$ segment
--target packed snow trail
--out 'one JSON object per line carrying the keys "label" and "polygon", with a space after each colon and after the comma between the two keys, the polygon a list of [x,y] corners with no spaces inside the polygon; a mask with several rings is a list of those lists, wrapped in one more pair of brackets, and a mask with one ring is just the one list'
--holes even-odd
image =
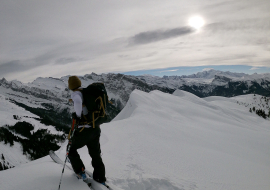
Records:
{"label": "packed snow trail", "polygon": [[[0,189],[3,190],[54,190],[58,189],[60,177],[61,172],[63,167],[59,164],[55,164],[49,156],[45,157],[29,163],[14,167],[16,168],[3,171],[0,172]],[[74,189],[89,190],[89,188],[83,183],[82,183],[74,177],[74,172],[70,171],[71,170],[66,170],[62,182],[61,189],[70,190]]]}
{"label": "packed snow trail", "polygon": [[[60,178],[61,172],[63,168],[63,165],[55,163],[49,156],[45,157],[29,163],[21,165],[11,169],[0,172],[0,189],[3,190],[54,190],[58,189]],[[66,190],[80,189],[81,190],[89,190],[89,187],[84,183],[76,178],[74,172],[66,168],[63,176],[61,185],[61,189]],[[95,190],[108,190],[108,188],[96,182],[92,184]],[[112,184],[113,190],[122,190],[116,187]]]}
{"label": "packed snow trail", "polygon": [[[85,170],[85,172],[88,176],[89,178],[90,176],[89,182],[86,183],[89,183],[90,181],[91,189],[95,190],[100,189],[104,189],[103,185],[93,180],[92,175],[93,177],[93,174],[87,170]],[[53,161],[57,163],[57,164],[64,165],[64,161],[59,158],[55,153],[54,151],[50,151],[49,154]],[[72,167],[67,164],[69,163],[66,163],[65,167],[70,170],[73,171]],[[106,190],[111,189],[109,190],[113,190],[113,189],[106,186]]]}
{"label": "packed snow trail", "polygon": [[[235,98],[221,98],[211,97],[203,99],[183,91],[177,91],[172,95],[156,91],[148,93],[135,90],[131,95],[127,104],[120,114],[110,123],[101,125],[101,142],[102,158],[105,165],[108,182],[124,190],[228,190],[270,190],[270,184],[270,126],[269,121],[249,112],[245,107],[237,104]],[[53,190],[58,188],[62,165],[56,164],[48,156],[38,160],[4,171],[0,171],[0,190],[28,190],[45,189]],[[68,190],[89,188],[74,177],[71,171],[65,170],[61,188]],[[87,170],[92,171],[91,160],[86,147],[78,150]],[[64,160],[66,143],[55,153]]]}

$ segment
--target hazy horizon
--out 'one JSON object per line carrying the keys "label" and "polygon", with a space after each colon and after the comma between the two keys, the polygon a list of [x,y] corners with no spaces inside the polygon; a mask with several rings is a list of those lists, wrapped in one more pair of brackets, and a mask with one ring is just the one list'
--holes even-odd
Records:
{"label": "hazy horizon", "polygon": [[[98,73],[92,72],[99,75],[104,74],[112,73],[117,74],[132,75],[134,76],[149,75],[161,77],[166,76],[180,76],[196,74],[200,72],[212,70],[226,72],[228,71],[234,73],[242,73],[251,75],[257,73],[257,74],[270,73],[270,67],[255,67],[239,65],[232,66],[230,65],[224,65],[220,66],[213,66],[209,67],[205,66],[193,67],[178,67],[161,69],[145,70],[126,72],[114,72],[102,73]],[[4,78],[8,81],[17,80],[24,83],[31,82],[33,82],[36,78],[32,80],[26,81],[28,80],[10,79],[9,79],[5,77],[1,77],[0,79]],[[64,77],[70,75],[65,75],[61,76],[48,76],[44,77],[40,76],[42,78],[59,78]],[[76,76],[82,76],[93,73],[91,72],[86,73]],[[72,75],[74,74],[69,74]]]}

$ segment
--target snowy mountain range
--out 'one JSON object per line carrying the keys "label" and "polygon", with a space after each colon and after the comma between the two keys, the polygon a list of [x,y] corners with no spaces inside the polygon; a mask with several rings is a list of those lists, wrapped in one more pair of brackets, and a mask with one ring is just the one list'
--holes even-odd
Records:
{"label": "snowy mountain range", "polygon": [[203,72],[198,72],[197,74],[187,75],[188,76],[184,75],[180,76],[182,78],[198,78],[207,79],[211,79],[215,78],[216,75],[220,75],[230,78],[236,78],[247,77],[250,75],[243,73],[236,73],[228,71],[225,72],[212,69],[208,69],[210,70],[201,71]]}
{"label": "snowy mountain range", "polygon": [[[249,111],[246,105],[254,106],[256,102],[263,102],[260,96],[251,94],[229,98],[217,96],[200,98],[188,92],[177,90],[172,94],[155,90],[148,93],[138,90],[134,90],[122,111],[111,122],[102,125],[101,144],[102,155],[106,168],[106,174],[108,182],[114,190],[162,190],[166,189],[179,190],[236,190],[268,190],[270,186],[269,176],[270,156],[270,135],[269,120],[264,119]],[[48,155],[28,163],[18,165],[14,168],[6,170],[0,172],[0,190],[37,190],[57,189],[59,183],[62,166],[53,162]],[[38,122],[22,116],[37,117],[10,102],[2,95],[1,112],[7,113],[1,119],[2,123],[7,122],[12,125],[16,122],[12,116],[13,113],[30,122]],[[89,189],[84,183],[76,179],[72,171],[65,169],[61,189],[69,190],[74,189]],[[91,160],[85,147],[78,151],[88,170],[92,171]],[[60,158],[64,159],[66,143],[64,141],[56,153]],[[9,152],[19,151],[18,146],[14,144],[13,148],[9,148]],[[103,190],[102,186],[95,186],[96,190]],[[1,147],[5,143],[1,142]],[[19,161],[23,163],[23,159]]]}
{"label": "snowy mountain range", "polygon": [[[186,76],[168,76],[160,77],[148,75],[138,76],[132,76],[120,74],[106,74],[98,75],[94,73],[85,75],[80,77],[83,87],[85,87],[94,82],[102,82],[105,84],[110,100],[115,104],[109,108],[111,119],[115,117],[122,109],[126,104],[132,91],[138,89],[147,92],[158,90],[171,94],[177,89],[188,91],[200,97],[217,96],[233,97],[234,96],[246,94],[257,94],[265,96],[270,96],[270,74],[257,74],[249,75],[242,73],[225,72],[213,70],[209,70]],[[0,94],[1,94],[18,104],[28,109],[33,108],[41,108],[45,110],[51,110],[54,112],[50,115],[57,113],[59,117],[53,119],[66,125],[70,123],[70,118],[65,116],[71,112],[72,106],[68,102],[70,92],[67,87],[68,76],[58,78],[38,78],[33,82],[25,84],[17,80],[8,81],[4,78],[0,80]]]}
{"label": "snowy mountain range", "polygon": [[217,96],[233,97],[234,96],[246,94],[257,94],[265,96],[270,96],[270,73],[262,74],[256,74],[250,75],[242,73],[237,73],[217,71],[212,69],[207,71],[199,72],[196,74],[185,76],[168,76],[158,77],[149,75],[139,76],[141,80],[149,84],[156,85],[173,89],[179,89],[187,91],[192,93],[200,97]]}
{"label": "snowy mountain range", "polygon": [[[67,87],[68,75],[60,78],[38,78],[32,82],[25,84],[19,81],[8,81],[3,78],[0,83],[0,170],[16,167],[47,155],[49,150],[57,150],[65,144],[66,133],[68,133],[71,121],[70,115],[73,110],[73,106],[67,101],[70,97],[70,92]],[[85,87],[94,82],[104,82],[110,99],[115,104],[109,107],[108,111],[111,120],[117,122],[120,116],[126,119],[132,116],[133,112],[128,107],[137,105],[127,103],[133,101],[129,97],[135,89],[148,93],[156,90],[168,94],[180,94],[191,92],[197,96],[187,93],[184,98],[190,97],[194,104],[202,101],[199,97],[207,97],[203,101],[213,100],[219,100],[232,102],[243,108],[247,116],[252,115],[256,117],[265,115],[268,122],[269,110],[269,102],[270,88],[270,74],[257,74],[249,75],[241,73],[222,72],[220,71],[210,70],[187,76],[168,76],[160,77],[148,75],[138,76],[131,76],[120,74],[106,74],[98,75],[93,73],[78,77],[82,80],[82,86]],[[208,97],[210,96],[222,96],[229,97],[236,96],[233,98],[225,99],[221,97]],[[174,114],[166,119],[168,120],[177,117]],[[236,95],[250,94],[245,96],[238,96]],[[163,101],[167,102],[167,99],[159,99]],[[152,112],[156,113],[155,109],[153,108]],[[185,91],[177,91],[177,89],[183,90]],[[47,147],[42,149],[39,147]],[[175,97],[170,95],[170,98]]]}

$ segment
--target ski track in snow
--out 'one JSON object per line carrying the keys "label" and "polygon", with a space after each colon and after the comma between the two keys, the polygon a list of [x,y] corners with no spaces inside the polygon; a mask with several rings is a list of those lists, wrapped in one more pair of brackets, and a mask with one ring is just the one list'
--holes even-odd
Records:
{"label": "ski track in snow", "polygon": [[[248,111],[246,107],[236,104],[241,98],[210,97],[202,99],[183,91],[177,91],[172,95],[156,91],[148,93],[134,90],[127,104],[120,114],[110,123],[101,125],[101,143],[102,157],[106,167],[108,182],[114,186],[116,190],[122,189],[129,190],[234,190],[270,190],[270,177],[270,133],[269,122]],[[24,189],[30,190],[57,189],[62,169],[61,165],[56,164],[47,156],[23,165],[15,166],[15,168],[0,172],[0,190],[11,190]],[[66,169],[63,178],[61,189],[69,190],[74,189],[88,189],[85,184],[77,180],[72,172]],[[92,171],[91,160],[86,147],[84,147],[78,151],[88,171]],[[56,152],[60,158],[64,160],[66,143]]]}

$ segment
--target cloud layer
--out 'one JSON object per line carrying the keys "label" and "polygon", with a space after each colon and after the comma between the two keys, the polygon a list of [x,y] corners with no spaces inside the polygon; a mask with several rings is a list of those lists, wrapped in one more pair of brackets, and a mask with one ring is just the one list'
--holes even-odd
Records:
{"label": "cloud layer", "polygon": [[[171,67],[213,65],[248,65],[256,67],[270,65],[270,24],[269,15],[270,5],[269,0],[247,0],[231,1],[223,0],[209,1],[193,0],[184,2],[177,0],[166,1],[162,0],[137,1],[124,1],[120,0],[108,1],[95,1],[79,0],[75,2],[62,0],[57,1],[49,0],[26,1],[15,0],[11,1],[1,1],[0,12],[0,78],[5,77],[10,80],[15,79],[30,81],[39,76],[50,76],[57,77],[69,74],[82,74],[94,72],[98,73],[107,72],[123,72],[150,69],[163,69]],[[188,20],[191,16],[200,14],[205,20],[206,24],[199,32],[187,26]]]}
{"label": "cloud layer", "polygon": [[171,38],[175,38],[180,36],[189,34],[195,31],[195,30],[189,27],[179,27],[181,28],[176,28],[165,30],[159,30],[143,32],[137,34],[130,38],[130,44],[135,45],[141,44],[145,44],[159,41],[164,40]]}

